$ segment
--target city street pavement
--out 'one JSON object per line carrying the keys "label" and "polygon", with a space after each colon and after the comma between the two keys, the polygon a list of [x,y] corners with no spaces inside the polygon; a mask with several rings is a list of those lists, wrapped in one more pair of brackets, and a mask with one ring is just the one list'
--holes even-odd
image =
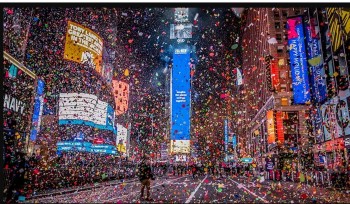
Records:
{"label": "city street pavement", "polygon": [[[333,202],[350,203],[349,194],[345,193],[318,187],[313,187],[296,183],[266,181],[262,184],[255,181],[248,181],[248,179],[243,177],[228,177],[219,179],[212,176],[204,176],[194,179],[190,176],[186,176],[180,177],[171,175],[166,178],[158,178],[151,183],[151,196],[154,203],[226,203],[267,203],[271,202],[276,203],[309,203],[316,202],[318,203]],[[140,184],[137,180],[126,182],[121,182],[111,185],[106,185],[102,187],[58,195],[42,197],[34,200],[29,200],[29,202],[51,203],[122,203],[140,203]],[[143,200],[141,203],[148,203]]]}

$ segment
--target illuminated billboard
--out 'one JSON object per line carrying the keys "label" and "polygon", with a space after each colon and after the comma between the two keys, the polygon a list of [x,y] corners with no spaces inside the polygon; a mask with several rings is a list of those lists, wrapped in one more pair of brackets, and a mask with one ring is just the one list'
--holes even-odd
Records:
{"label": "illuminated billboard", "polygon": [[171,140],[171,152],[174,153],[178,153],[189,154],[190,152],[190,140]]}
{"label": "illuminated billboard", "polygon": [[120,124],[117,124],[117,133],[116,142],[117,148],[119,152],[126,153],[127,151],[128,132],[127,128]]}
{"label": "illuminated billboard", "polygon": [[35,141],[40,128],[42,112],[43,112],[43,100],[44,88],[45,84],[43,80],[39,79],[38,78],[36,94],[34,101],[34,109],[32,117],[32,127],[30,135],[30,140]]}
{"label": "illuminated billboard", "polygon": [[323,63],[321,49],[321,44],[319,34],[315,31],[320,28],[316,28],[317,24],[315,18],[311,18],[309,23],[305,23],[306,38],[307,44],[307,55],[311,73],[310,82],[311,88],[311,94],[313,101],[318,102],[323,102],[327,97],[327,90],[325,74],[325,70],[323,66]]}
{"label": "illuminated billboard", "polygon": [[124,113],[128,110],[129,90],[129,84],[126,83],[121,81],[113,80],[113,94],[115,98],[116,110],[116,114],[119,115],[123,114]]}
{"label": "illuminated billboard", "polygon": [[115,115],[114,110],[109,104],[98,99],[96,95],[81,93],[60,93],[59,98],[59,125],[68,125],[66,124],[75,125],[85,125],[93,127],[99,129],[110,130],[116,133],[114,126]]}
{"label": "illuminated billboard", "polygon": [[310,91],[308,75],[308,68],[306,54],[302,17],[295,17],[291,18],[288,18],[287,22],[288,38],[288,43],[290,58],[290,63],[292,80],[293,92],[293,96],[294,104],[304,104],[310,101]]}
{"label": "illuminated billboard", "polygon": [[62,141],[57,143],[57,153],[60,154],[60,153],[65,151],[67,152],[71,151],[84,152],[99,153],[110,154],[114,154],[114,156],[117,152],[116,149],[113,145],[103,144],[93,144],[89,142],[66,141]]}
{"label": "illuminated billboard", "polygon": [[332,41],[332,44],[333,52],[335,52],[340,48],[343,43],[343,41],[345,42],[349,39],[350,29],[350,12],[348,8],[327,8],[327,15],[329,22],[329,27],[330,37]]}
{"label": "illuminated billboard", "polygon": [[266,115],[267,121],[266,119],[267,123],[267,124],[268,144],[272,144],[275,143],[276,138],[275,134],[275,130],[274,117],[273,110],[269,110],[268,112],[267,110],[267,117]]}
{"label": "illuminated billboard", "polygon": [[101,73],[102,67],[103,44],[103,40],[98,34],[91,30],[77,23],[70,21],[68,21],[66,36],[65,46],[64,53],[64,59],[74,61],[80,63],[88,63],[92,67],[99,73]]}
{"label": "illuminated billboard", "polygon": [[[190,130],[190,65],[189,67],[190,59],[190,52],[179,52],[173,54],[173,68],[171,74],[171,136],[171,140],[179,140],[184,141],[188,140],[188,142],[182,142],[181,149],[183,145],[187,145],[189,150]],[[175,142],[173,145],[180,145],[180,143]],[[175,146],[174,150],[178,148]]]}

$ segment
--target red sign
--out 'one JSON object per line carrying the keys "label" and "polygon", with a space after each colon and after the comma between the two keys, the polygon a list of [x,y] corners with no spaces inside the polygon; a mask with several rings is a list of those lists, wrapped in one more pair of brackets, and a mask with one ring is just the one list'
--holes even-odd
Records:
{"label": "red sign", "polygon": [[333,151],[334,150],[343,150],[345,146],[344,141],[344,139],[342,138],[337,138],[337,139],[330,141],[329,141],[325,143],[326,147],[326,151],[329,152]]}
{"label": "red sign", "polygon": [[276,91],[279,90],[279,71],[278,66],[276,60],[272,60],[271,63],[270,70],[271,68],[271,80],[272,86]]}
{"label": "red sign", "polygon": [[284,143],[284,133],[283,126],[282,111],[277,111],[276,114],[276,119],[277,133],[277,137],[278,141],[282,144]]}
{"label": "red sign", "polygon": [[103,144],[104,142],[105,141],[101,138],[96,138],[93,140],[93,144]]}

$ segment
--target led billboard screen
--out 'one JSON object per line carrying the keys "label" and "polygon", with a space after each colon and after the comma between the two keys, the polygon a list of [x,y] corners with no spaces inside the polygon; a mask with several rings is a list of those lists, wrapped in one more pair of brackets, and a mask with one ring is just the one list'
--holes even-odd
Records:
{"label": "led billboard screen", "polygon": [[83,63],[88,62],[97,72],[101,73],[102,67],[103,42],[102,38],[98,34],[91,30],[77,23],[70,21],[68,21],[66,36],[65,46],[64,53],[64,59],[74,61],[79,63]]}
{"label": "led billboard screen", "polygon": [[113,93],[115,98],[116,110],[116,114],[119,115],[123,114],[124,113],[128,110],[129,90],[129,84],[121,81],[113,80]]}
{"label": "led billboard screen", "polygon": [[171,140],[190,140],[190,65],[189,67],[190,53],[186,53],[184,54],[174,54],[173,61],[174,65],[172,71],[171,96]]}
{"label": "led billboard screen", "polygon": [[68,124],[75,125],[85,125],[93,127],[99,129],[110,130],[116,132],[114,126],[114,122],[115,118],[114,109],[108,104],[98,99],[96,95],[81,93],[60,93],[59,100],[59,125],[64,125]]}
{"label": "led billboard screen", "polygon": [[306,37],[307,45],[307,53],[311,74],[310,80],[310,84],[312,87],[311,94],[313,101],[317,102],[321,102],[327,99],[326,95],[327,91],[325,74],[325,70],[323,66],[322,54],[320,49],[321,45],[320,39],[318,34],[316,31],[316,25],[315,20],[313,17],[308,24],[305,24]]}
{"label": "led billboard screen", "polygon": [[34,101],[34,109],[32,117],[32,127],[30,135],[30,140],[34,141],[35,139],[36,141],[36,137],[40,128],[42,112],[43,112],[43,98],[44,88],[45,84],[43,80],[39,79],[38,80],[36,94]]}
{"label": "led billboard screen", "polygon": [[303,22],[301,17],[294,17],[292,18],[288,18],[287,22],[288,38],[288,42],[290,58],[290,62],[292,81],[294,101],[295,104],[304,104],[310,101],[310,91],[308,75],[308,70],[306,54],[303,26]]}

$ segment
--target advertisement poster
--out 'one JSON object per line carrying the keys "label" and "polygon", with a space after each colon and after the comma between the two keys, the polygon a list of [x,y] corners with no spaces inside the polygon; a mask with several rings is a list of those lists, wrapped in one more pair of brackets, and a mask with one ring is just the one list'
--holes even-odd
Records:
{"label": "advertisement poster", "polygon": [[303,22],[301,17],[294,17],[292,18],[288,18],[287,22],[288,38],[288,43],[290,58],[290,63],[292,80],[293,92],[293,100],[295,104],[304,104],[310,102],[311,97],[310,92],[308,71],[308,67],[306,55],[305,43],[304,39]]}
{"label": "advertisement poster", "polygon": [[102,38],[98,34],[91,30],[77,23],[70,21],[68,21],[66,36],[65,46],[64,53],[64,59],[74,61],[80,63],[88,63],[92,67],[99,73],[101,73],[102,67],[103,42]]}
{"label": "advertisement poster", "polygon": [[273,110],[269,110],[268,112],[267,110],[267,128],[268,140],[268,144],[276,143],[275,142],[276,138],[275,133],[275,127],[273,114]]}
{"label": "advertisement poster", "polygon": [[324,137],[322,121],[322,113],[320,108],[316,108],[312,110],[311,114],[311,118],[313,130],[313,134],[314,134],[316,139],[316,143],[319,143],[324,142]]}
{"label": "advertisement poster", "polygon": [[[182,49],[178,51],[175,50],[175,54],[173,56],[173,68],[171,74],[171,88],[170,86],[171,94],[171,140],[189,141],[187,142],[173,142],[174,147],[172,147],[174,151],[179,151],[179,149],[183,149],[184,151],[189,152],[190,128],[190,68],[189,64],[190,60],[190,53],[186,49]],[[181,145],[178,148],[177,145]]]}
{"label": "advertisement poster", "polygon": [[340,91],[339,94],[339,100],[336,106],[336,116],[338,127],[342,132],[344,136],[350,135],[350,123],[349,114],[350,106],[349,108],[350,102],[350,90],[345,90],[347,91]]}
{"label": "advertisement poster", "polygon": [[39,79],[37,84],[36,97],[35,95],[34,105],[34,109],[32,117],[32,127],[30,135],[30,140],[32,141],[36,140],[37,135],[40,129],[41,119],[43,111],[43,100],[44,88],[45,84],[43,80]]}
{"label": "advertisement poster", "polygon": [[313,101],[320,103],[327,99],[327,95],[326,97],[327,91],[326,81],[325,74],[325,70],[323,66],[323,59],[321,51],[321,44],[319,35],[316,31],[316,29],[319,30],[317,23],[315,18],[311,18],[309,23],[305,23],[306,36],[307,46],[307,50],[308,62],[311,71],[310,84],[312,88],[311,93]]}
{"label": "advertisement poster", "polygon": [[126,153],[127,148],[128,134],[128,129],[122,125],[121,124],[117,124],[117,135],[116,140],[117,148],[119,152]]}
{"label": "advertisement poster", "polygon": [[338,102],[334,99],[332,99],[330,104],[325,104],[321,106],[322,115],[323,127],[325,139],[325,141],[328,141],[334,138],[338,138],[342,133],[336,120],[336,103],[333,102]]}
{"label": "advertisement poster", "polygon": [[113,80],[113,93],[115,98],[116,110],[116,115],[120,115],[124,114],[128,110],[129,94],[129,84],[121,81]]}
{"label": "advertisement poster", "polygon": [[85,125],[93,127],[99,129],[110,130],[116,133],[114,125],[114,120],[115,116],[114,109],[108,104],[98,99],[96,95],[81,93],[60,93],[59,98],[59,125],[73,124],[74,125]]}

